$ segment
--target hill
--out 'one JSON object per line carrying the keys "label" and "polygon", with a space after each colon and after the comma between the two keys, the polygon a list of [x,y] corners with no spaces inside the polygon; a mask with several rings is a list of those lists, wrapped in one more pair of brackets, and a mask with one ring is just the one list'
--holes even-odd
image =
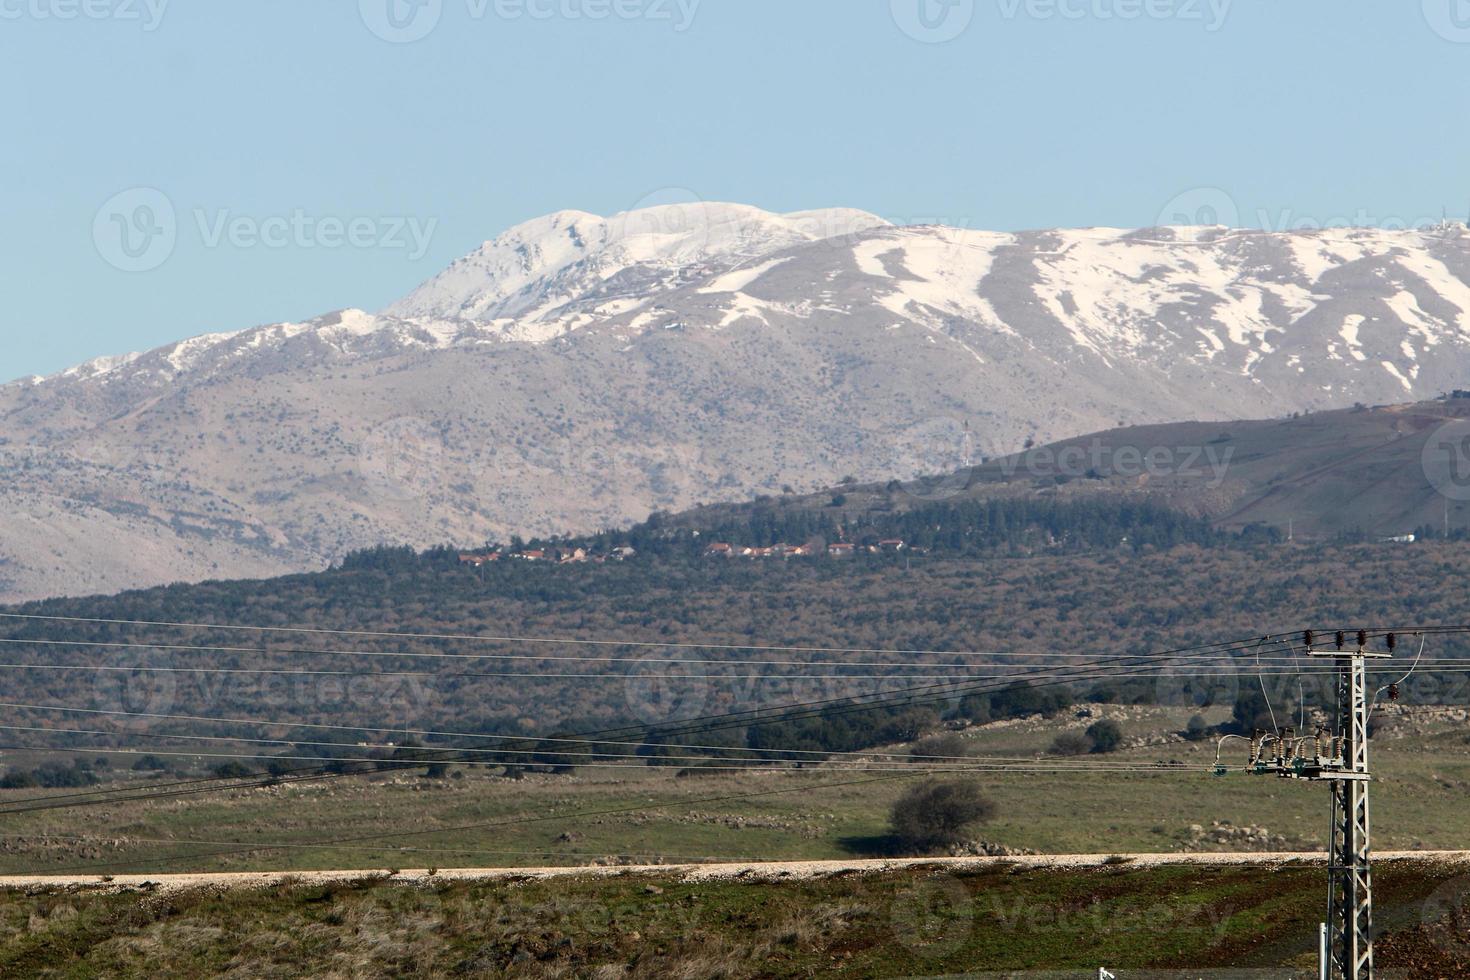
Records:
{"label": "hill", "polygon": [[1191,421],[1111,429],[1043,445],[950,472],[930,474],[918,480],[844,484],[815,493],[765,498],[754,503],[709,505],[666,518],[665,524],[708,529],[739,527],[762,514],[832,514],[837,525],[884,528],[895,533],[912,524],[904,515],[977,502],[1077,504],[1087,501],[1132,500],[1204,520],[1221,531],[1268,530],[1278,537],[1333,538],[1463,535],[1470,526],[1470,400],[1456,396],[1420,403],[1354,407],[1265,420]]}

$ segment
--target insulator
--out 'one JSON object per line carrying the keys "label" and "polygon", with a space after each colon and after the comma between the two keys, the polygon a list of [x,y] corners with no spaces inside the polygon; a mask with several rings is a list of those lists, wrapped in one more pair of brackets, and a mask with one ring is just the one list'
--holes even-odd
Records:
{"label": "insulator", "polygon": [[1397,683],[1389,684],[1388,695],[1390,701],[1397,701],[1399,698],[1399,686]]}
{"label": "insulator", "polygon": [[1342,650],[1345,644],[1345,632],[1340,630],[1335,633],[1335,639],[1336,649]]}
{"label": "insulator", "polygon": [[1303,641],[1306,648],[1310,651],[1313,645],[1314,637],[1314,632],[1311,630],[1305,630],[1303,634]]}
{"label": "insulator", "polygon": [[1395,650],[1396,646],[1396,635],[1390,631],[1385,637],[1387,649],[1391,652]]}
{"label": "insulator", "polygon": [[1357,644],[1359,648],[1367,647],[1367,634],[1366,630],[1359,630],[1357,633]]}

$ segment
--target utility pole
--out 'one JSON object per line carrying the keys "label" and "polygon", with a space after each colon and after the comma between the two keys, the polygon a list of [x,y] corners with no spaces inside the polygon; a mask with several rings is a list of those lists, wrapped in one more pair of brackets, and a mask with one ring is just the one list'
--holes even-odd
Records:
{"label": "utility pole", "polygon": [[[1328,782],[1331,790],[1331,830],[1328,857],[1329,892],[1326,931],[1327,958],[1323,975],[1332,980],[1373,980],[1373,964],[1368,742],[1368,704],[1366,660],[1390,658],[1396,642],[1393,633],[1386,637],[1389,652],[1369,652],[1367,632],[1359,630],[1355,647],[1348,649],[1344,632],[1336,632],[1334,649],[1314,650],[1314,633],[1308,630],[1303,637],[1307,655],[1336,660],[1336,714],[1331,732],[1320,729],[1312,736],[1300,736],[1290,726],[1274,734],[1257,732],[1251,739],[1251,756],[1246,772],[1283,778]],[[1217,761],[1215,773],[1223,776],[1228,770]]]}
{"label": "utility pole", "polygon": [[1366,686],[1366,658],[1392,655],[1366,652],[1366,633],[1360,630],[1356,650],[1345,651],[1340,640],[1335,651],[1315,652],[1308,648],[1308,655],[1336,658],[1338,664],[1336,725],[1342,742],[1339,768],[1317,777],[1330,781],[1332,812],[1328,894],[1329,980],[1371,980],[1373,974],[1372,917],[1368,744],[1368,706]]}

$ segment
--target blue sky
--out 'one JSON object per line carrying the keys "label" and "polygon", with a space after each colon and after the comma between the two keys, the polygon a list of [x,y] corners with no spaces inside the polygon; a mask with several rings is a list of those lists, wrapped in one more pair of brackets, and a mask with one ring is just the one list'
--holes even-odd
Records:
{"label": "blue sky", "polygon": [[8,95],[0,160],[6,312],[0,319],[0,379],[54,371],[89,357],[350,306],[377,309],[510,224],[563,207],[611,214],[650,199],[736,200],[776,210],[853,205],[896,220],[999,229],[1094,225],[1141,226],[1213,210],[1241,226],[1412,223],[1470,209],[1470,1],[1456,0],[556,0],[0,0],[0,78]]}

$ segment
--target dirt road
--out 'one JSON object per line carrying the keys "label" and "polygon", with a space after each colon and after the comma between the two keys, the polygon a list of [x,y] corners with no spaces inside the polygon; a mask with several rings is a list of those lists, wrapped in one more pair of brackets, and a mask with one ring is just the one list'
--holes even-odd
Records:
{"label": "dirt road", "polygon": [[[266,887],[286,882],[317,883],[350,881],[391,874],[394,880],[417,884],[449,880],[525,880],[564,877],[610,877],[626,875],[654,875],[691,881],[722,879],[773,881],[820,877],[833,874],[870,873],[920,866],[959,870],[1005,864],[1047,868],[1080,868],[1127,864],[1133,866],[1181,865],[1257,865],[1272,867],[1290,863],[1325,864],[1324,854],[1311,852],[1248,852],[1244,853],[1028,855],[1024,856],[850,860],[752,863],[494,868],[383,870],[363,869],[280,872],[251,872],[97,876],[0,876],[0,888],[33,890],[80,888],[175,890],[202,888]],[[1406,860],[1470,865],[1470,851],[1387,851],[1374,853],[1375,861]]]}

